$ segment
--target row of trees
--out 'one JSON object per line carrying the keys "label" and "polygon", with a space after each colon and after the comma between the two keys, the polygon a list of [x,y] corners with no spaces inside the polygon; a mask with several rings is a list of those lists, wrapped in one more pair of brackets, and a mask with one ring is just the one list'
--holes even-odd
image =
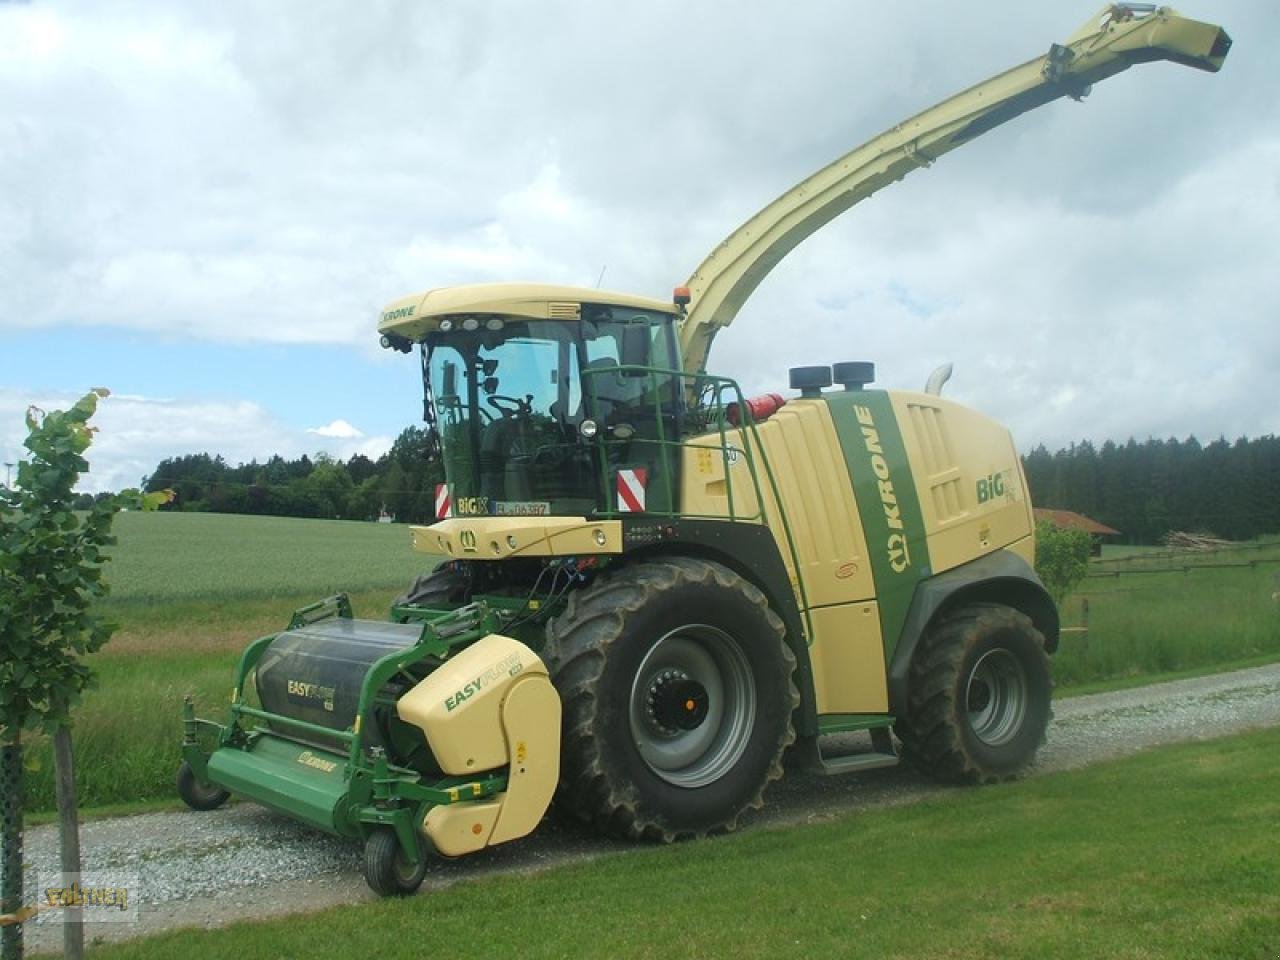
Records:
{"label": "row of trees", "polygon": [[[1085,441],[1051,453],[1041,444],[1023,459],[1033,499],[1038,506],[1081,512],[1121,531],[1130,543],[1155,543],[1170,530],[1208,531],[1237,540],[1280,531],[1280,437],[1268,436],[1231,442],[1221,439],[1203,445],[1194,438],[1103,443],[1099,448]],[[170,509],[325,518],[372,520],[384,510],[400,521],[429,522],[434,516],[434,486],[444,479],[438,461],[428,462],[426,430],[410,426],[399,435],[389,452],[375,461],[359,454],[344,462],[322,455],[289,460],[277,456],[232,467],[221,458],[202,453],[163,460],[143,484],[147,491],[172,489],[177,495]]]}
{"label": "row of trees", "polygon": [[427,462],[428,434],[421,428],[409,427],[400,434],[388,453],[376,460],[358,454],[344,462],[322,454],[287,460],[277,455],[266,461],[230,466],[222,457],[201,453],[162,460],[143,484],[146,491],[169,489],[176,495],[169,508],[178,510],[339,519],[373,520],[384,510],[400,521],[427,522],[434,517],[434,489],[443,478],[439,462]]}
{"label": "row of trees", "polygon": [[1203,445],[1194,438],[1105,443],[1098,449],[1087,441],[1050,453],[1042,444],[1023,459],[1032,496],[1036,506],[1077,511],[1121,531],[1129,543],[1156,543],[1170,530],[1205,531],[1236,540],[1280,532],[1280,437],[1268,436],[1229,442],[1222,438]]}

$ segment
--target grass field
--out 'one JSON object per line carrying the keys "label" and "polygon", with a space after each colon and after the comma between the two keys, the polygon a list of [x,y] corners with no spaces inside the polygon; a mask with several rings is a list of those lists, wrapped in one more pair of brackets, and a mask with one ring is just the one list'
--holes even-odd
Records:
{"label": "grass field", "polygon": [[766,830],[663,848],[645,848],[546,873],[475,880],[403,901],[385,901],[213,931],[185,931],[97,951],[95,955],[123,960],[313,956],[318,944],[333,959],[421,957],[424,948],[444,950],[450,957],[715,957],[1036,958],[1120,957],[1201,960],[1214,957],[1271,960],[1280,955],[1280,852],[1274,826],[1280,816],[1280,730],[1229,739],[1164,748],[1121,761],[998,788],[949,792],[911,806],[862,813],[819,824]]}
{"label": "grass field", "polygon": [[1280,541],[1272,539],[1210,554],[1174,554],[1162,549],[1108,551],[1091,566],[1091,575],[1061,610],[1064,625],[1081,625],[1087,603],[1088,634],[1065,633],[1053,664],[1056,681],[1064,689],[1086,685],[1112,685],[1133,679],[1200,671],[1213,667],[1280,659],[1280,602],[1272,596],[1280,589]]}
{"label": "grass field", "polygon": [[[119,542],[108,570],[113,592],[101,610],[123,628],[93,662],[101,681],[77,713],[74,735],[81,800],[85,806],[172,800],[182,697],[191,694],[203,716],[222,719],[237,654],[252,638],[282,629],[295,608],[339,591],[350,591],[358,616],[382,618],[392,598],[434,560],[411,552],[408,528],[401,525],[199,514],[129,514],[118,517]],[[1060,693],[1135,683],[1147,678],[1280,659],[1280,605],[1271,599],[1280,543],[1248,554],[1257,565],[1131,574],[1087,581],[1082,593],[1090,602],[1090,633],[1065,635],[1054,666]],[[50,810],[55,800],[48,747],[37,739],[28,754],[35,767],[28,776],[29,810]],[[1064,605],[1064,623],[1079,621],[1080,597]]]}
{"label": "grass field", "polygon": [[138,608],[194,600],[203,604],[322,595],[343,590],[356,592],[398,585],[422,567],[422,557],[412,552],[408,529],[405,525],[195,513],[119,514],[115,529],[119,540],[106,576],[112,586],[111,603],[136,615]]}

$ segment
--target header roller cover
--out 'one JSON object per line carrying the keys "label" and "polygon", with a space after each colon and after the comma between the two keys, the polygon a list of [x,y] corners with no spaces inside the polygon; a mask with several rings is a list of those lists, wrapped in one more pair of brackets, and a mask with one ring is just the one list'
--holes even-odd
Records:
{"label": "header roller cover", "polygon": [[510,761],[501,711],[511,689],[524,678],[539,678],[549,686],[547,667],[528,646],[503,635],[490,634],[450,659],[398,700],[396,708],[401,719],[423,730],[436,761],[446,774],[463,776],[502,767]]}
{"label": "header roller cover", "polygon": [[526,645],[503,635],[489,634],[445,663],[396,702],[399,718],[422,729],[443,772],[464,777],[505,766],[509,768],[507,790],[493,799],[434,807],[428,814],[422,828],[437,850],[452,857],[526,835],[534,829],[549,806],[559,775],[561,704],[544,664]]}

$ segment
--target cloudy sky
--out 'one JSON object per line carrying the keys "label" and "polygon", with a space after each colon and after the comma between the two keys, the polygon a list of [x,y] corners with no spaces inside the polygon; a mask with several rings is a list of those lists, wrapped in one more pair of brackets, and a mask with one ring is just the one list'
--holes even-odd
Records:
{"label": "cloudy sky", "polygon": [[[382,303],[427,287],[500,279],[602,286],[665,299],[724,235],[797,180],[893,123],[1070,35],[1096,3],[667,2],[77,3],[0,1],[0,456],[18,459],[26,405],[57,406],[100,384],[116,394],[101,410],[89,490],[135,484],[164,456],[207,450],[235,462],[275,454],[381,452],[419,412],[414,360],[378,349],[373,326]],[[1152,436],[1280,433],[1280,269],[1280,89],[1274,67],[1280,22],[1273,0],[1186,0],[1184,12],[1225,24],[1236,44],[1218,76],[1161,63],[1135,68],[1100,85],[1084,103],[1060,101],[1001,128],[855,208],[802,245],[765,282],[712,352],[711,370],[737,376],[750,391],[784,388],[789,365],[847,359],[875,360],[881,386],[919,389],[937,364],[956,364],[947,394],[1008,422],[1021,446]]]}

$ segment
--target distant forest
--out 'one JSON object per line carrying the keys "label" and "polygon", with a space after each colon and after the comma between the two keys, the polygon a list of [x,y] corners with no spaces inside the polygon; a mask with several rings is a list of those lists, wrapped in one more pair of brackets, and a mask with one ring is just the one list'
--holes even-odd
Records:
{"label": "distant forest", "polygon": [[1086,441],[1051,454],[1042,444],[1022,459],[1035,506],[1076,511],[1121,531],[1125,542],[1154,544],[1170,531],[1209,532],[1235,541],[1280,532],[1280,437],[1270,436],[1228,442],[1223,438],[1204,445],[1194,438],[1115,443],[1108,441],[1098,448]]}
{"label": "distant forest", "polygon": [[[1280,531],[1280,438],[1267,436],[1230,442],[1222,439],[1203,445],[1194,438],[1103,443],[1100,449],[1085,441],[1051,453],[1041,444],[1023,459],[1029,485],[1036,506],[1077,511],[1121,531],[1127,543],[1156,543],[1170,530],[1201,531],[1236,540]],[[146,490],[174,489],[178,497],[169,509],[304,517],[373,520],[384,510],[401,522],[430,522],[434,517],[434,489],[443,478],[438,464],[426,461],[427,433],[413,426],[401,433],[388,453],[375,461],[359,455],[344,462],[320,455],[292,460],[276,457],[234,466],[203,453],[163,460],[144,482]]]}
{"label": "distant forest", "polygon": [[173,489],[177,497],[167,509],[194,511],[337,519],[374,520],[384,511],[399,521],[424,523],[434,519],[434,486],[443,480],[439,462],[427,462],[428,436],[424,429],[410,426],[400,434],[388,452],[376,461],[359,454],[344,462],[321,454],[289,461],[275,455],[266,461],[231,466],[221,458],[202,453],[162,460],[143,482],[145,491]]}

